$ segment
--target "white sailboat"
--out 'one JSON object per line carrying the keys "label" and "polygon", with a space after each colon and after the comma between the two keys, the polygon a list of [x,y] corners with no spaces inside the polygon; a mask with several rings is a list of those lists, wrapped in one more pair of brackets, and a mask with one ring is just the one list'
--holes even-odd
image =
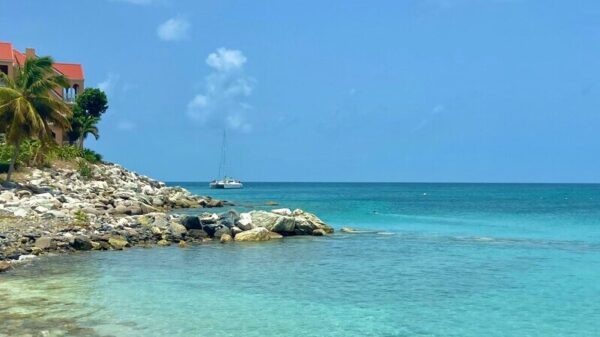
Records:
{"label": "white sailboat", "polygon": [[[238,189],[243,188],[242,182],[238,180],[223,174],[223,179],[216,179],[210,182],[209,185],[210,188],[221,189]],[[221,161],[220,161],[218,177],[221,177],[225,170],[226,164],[226,133],[224,130],[223,134],[223,138],[221,156]]]}

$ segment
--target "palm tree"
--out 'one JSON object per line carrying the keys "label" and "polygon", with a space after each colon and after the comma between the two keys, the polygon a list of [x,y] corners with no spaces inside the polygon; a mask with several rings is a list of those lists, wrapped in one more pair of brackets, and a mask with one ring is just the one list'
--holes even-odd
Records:
{"label": "palm tree", "polygon": [[0,79],[5,86],[0,88],[0,125],[4,126],[1,131],[5,132],[7,142],[15,147],[6,180],[10,181],[19,152],[22,141],[28,138],[38,139],[43,143],[49,143],[53,141],[52,133],[49,123],[64,129],[70,129],[69,118],[71,114],[71,108],[57,97],[53,96],[52,92],[58,88],[68,87],[68,82],[64,76],[56,74],[52,67],[53,61],[51,57],[41,57],[37,58],[27,58],[23,67],[18,67],[14,81],[5,74],[0,72]]}
{"label": "palm tree", "polygon": [[96,125],[100,120],[101,118],[90,115],[84,113],[82,114],[77,114],[74,118],[76,121],[72,124],[77,124],[77,131],[79,136],[78,141],[80,149],[83,149],[83,145],[84,141],[88,134],[92,134],[96,140],[99,139],[99,131]]}

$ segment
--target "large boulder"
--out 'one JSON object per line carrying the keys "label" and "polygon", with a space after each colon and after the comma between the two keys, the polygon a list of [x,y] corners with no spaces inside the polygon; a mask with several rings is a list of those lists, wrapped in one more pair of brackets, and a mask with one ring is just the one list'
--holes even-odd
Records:
{"label": "large boulder", "polygon": [[269,230],[274,227],[277,221],[281,216],[270,212],[262,211],[251,211],[250,213],[251,221],[252,225],[256,227],[263,227]]}
{"label": "large boulder", "polygon": [[241,241],[239,242],[248,241],[267,241],[271,239],[269,232],[270,231],[263,227],[258,227],[253,229],[239,233],[235,236],[235,241]]}
{"label": "large boulder", "polygon": [[3,272],[7,271],[11,269],[11,264],[9,262],[5,261],[0,261],[0,273]]}
{"label": "large boulder", "polygon": [[249,230],[255,227],[252,222],[252,218],[250,214],[251,213],[241,213],[240,216],[239,220],[237,221],[236,226],[242,230]]}
{"label": "large boulder", "polygon": [[266,228],[273,232],[280,233],[293,233],[295,228],[296,221],[295,218],[288,216],[280,216],[275,223],[271,228]]}
{"label": "large boulder", "polygon": [[169,227],[171,234],[174,238],[181,239],[187,232],[187,230],[185,226],[175,222],[171,222],[169,226]]}
{"label": "large boulder", "polygon": [[202,239],[207,238],[210,236],[204,230],[200,229],[191,229],[187,231],[187,236],[194,239]]}
{"label": "large boulder", "polygon": [[74,249],[83,251],[92,250],[93,246],[93,245],[89,238],[88,238],[84,236],[78,236],[74,237],[70,243],[70,244]]}
{"label": "large boulder", "polygon": [[117,250],[121,250],[126,247],[127,247],[129,243],[128,242],[126,238],[122,236],[113,236],[109,238],[108,242],[113,249]]}
{"label": "large boulder", "polygon": [[185,216],[180,219],[181,224],[188,230],[193,229],[202,229],[202,225],[199,218],[196,216]]}
{"label": "large boulder", "polygon": [[56,247],[56,243],[54,239],[54,238],[45,236],[47,237],[41,237],[35,240],[35,247],[44,250],[52,249]]}

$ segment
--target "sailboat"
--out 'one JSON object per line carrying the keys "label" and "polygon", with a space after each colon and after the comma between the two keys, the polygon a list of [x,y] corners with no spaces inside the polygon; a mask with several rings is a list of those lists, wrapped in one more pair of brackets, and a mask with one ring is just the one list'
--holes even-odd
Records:
{"label": "sailboat", "polygon": [[[238,189],[243,188],[243,184],[240,181],[228,176],[224,173],[222,179],[216,179],[210,182],[209,185],[210,188],[221,189]],[[221,153],[221,161],[220,161],[218,177],[221,177],[221,174],[225,171],[226,157],[226,131],[223,132],[223,137]]]}

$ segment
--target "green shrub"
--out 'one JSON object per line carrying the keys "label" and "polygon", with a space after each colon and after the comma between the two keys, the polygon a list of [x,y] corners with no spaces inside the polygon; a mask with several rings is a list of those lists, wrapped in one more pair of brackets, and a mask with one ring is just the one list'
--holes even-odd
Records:
{"label": "green shrub", "polygon": [[75,224],[81,226],[88,225],[89,223],[89,218],[87,214],[80,210],[79,210],[75,212],[74,215]]}
{"label": "green shrub", "polygon": [[9,169],[10,163],[8,162],[0,162],[0,173],[7,173]]}
{"label": "green shrub", "polygon": [[82,157],[83,153],[81,149],[76,146],[72,145],[66,145],[62,146],[55,146],[51,148],[48,152],[48,159],[57,159],[66,161],[70,161]]}
{"label": "green shrub", "polygon": [[88,149],[85,149],[84,148],[82,157],[87,161],[91,163],[97,163],[102,161],[102,156],[98,153],[92,150]]}
{"label": "green shrub", "polygon": [[90,178],[92,174],[92,170],[91,168],[86,161],[80,161],[79,164],[78,171],[80,175],[84,178],[88,179]]}

